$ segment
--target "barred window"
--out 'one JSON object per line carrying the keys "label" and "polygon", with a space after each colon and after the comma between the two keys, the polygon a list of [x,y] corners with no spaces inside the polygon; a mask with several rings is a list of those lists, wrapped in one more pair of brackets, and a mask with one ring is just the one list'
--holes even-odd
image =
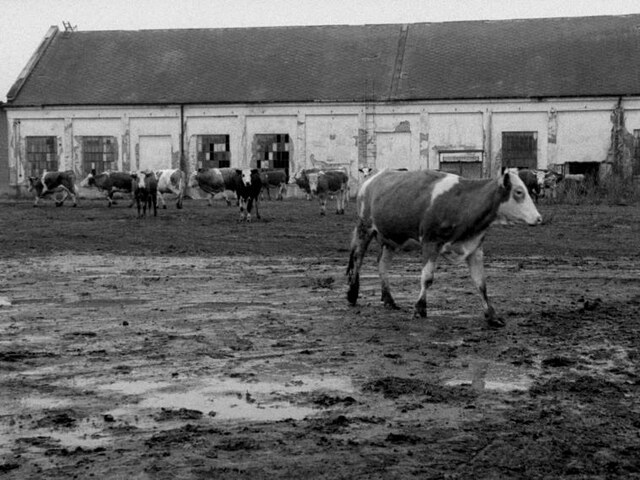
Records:
{"label": "barred window", "polygon": [[99,173],[110,170],[115,170],[117,166],[116,142],[114,137],[106,136],[84,136],[82,139],[82,168],[85,175],[89,174],[93,170]]}
{"label": "barred window", "polygon": [[257,134],[255,137],[256,140],[257,168],[282,168],[289,172],[290,146],[290,138],[288,134]]}
{"label": "barred window", "polygon": [[482,178],[482,156],[483,152],[478,150],[470,150],[468,151],[462,151],[440,152],[440,170],[449,173],[453,173],[468,178]]}
{"label": "barred window", "polygon": [[502,164],[503,168],[512,168],[537,169],[537,132],[502,132]]}
{"label": "barred window", "polygon": [[198,166],[201,168],[226,168],[231,166],[230,139],[229,135],[220,134],[218,135],[202,135],[198,136],[198,150],[197,154]]}
{"label": "barred window", "polygon": [[26,136],[26,143],[27,167],[27,176],[40,176],[45,171],[58,171],[57,140],[55,136]]}

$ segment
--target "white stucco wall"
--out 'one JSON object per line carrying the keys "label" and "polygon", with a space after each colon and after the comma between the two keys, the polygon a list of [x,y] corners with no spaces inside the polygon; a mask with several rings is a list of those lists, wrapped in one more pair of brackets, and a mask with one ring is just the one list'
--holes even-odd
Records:
{"label": "white stucco wall", "polygon": [[[41,108],[7,109],[10,185],[24,185],[25,140],[29,136],[56,136],[60,169],[71,169],[81,173],[81,137],[85,135],[113,136],[117,141],[118,168],[127,171],[151,166],[182,167],[189,173],[197,168],[197,135],[229,134],[232,166],[243,167],[255,166],[254,136],[258,134],[288,134],[290,139],[290,168],[292,172],[314,166],[346,166],[352,179],[357,179],[359,165],[416,169],[439,167],[439,152],[443,150],[478,150],[484,160],[484,174],[494,176],[500,170],[502,131],[536,131],[538,140],[538,169],[569,162],[605,161],[610,142],[611,114],[618,100],[614,98],[596,99],[487,101],[483,102],[431,102],[369,105],[349,104],[245,105],[218,106],[214,105],[185,106],[78,108]],[[627,130],[640,129],[640,98],[623,100]],[[184,160],[180,159],[184,147]]]}

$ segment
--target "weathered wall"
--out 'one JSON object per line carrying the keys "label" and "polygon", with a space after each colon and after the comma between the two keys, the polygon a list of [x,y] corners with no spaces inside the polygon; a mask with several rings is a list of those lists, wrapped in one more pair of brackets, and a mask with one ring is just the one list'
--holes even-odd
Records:
{"label": "weathered wall", "polygon": [[[189,174],[197,169],[197,135],[227,134],[230,138],[231,166],[244,168],[256,166],[256,134],[289,134],[290,172],[316,166],[324,168],[345,167],[354,182],[358,180],[358,167],[364,166],[418,169],[438,168],[442,152],[476,151],[484,161],[482,172],[484,176],[496,176],[501,168],[502,131],[535,131],[538,139],[537,168],[559,167],[568,162],[605,162],[610,148],[612,123],[611,116],[618,99],[577,99],[560,101],[530,101],[444,102],[370,105],[318,104],[245,106],[173,106],[129,108],[95,108],[7,109],[9,185],[26,187],[25,168],[25,138],[34,135],[51,135],[57,137],[60,168],[82,172],[81,137],[87,135],[113,136],[117,144],[117,168],[126,171],[150,168],[184,168]],[[627,132],[640,128],[640,99],[627,99],[623,102]],[[184,162],[180,162],[182,145],[184,149]]]}

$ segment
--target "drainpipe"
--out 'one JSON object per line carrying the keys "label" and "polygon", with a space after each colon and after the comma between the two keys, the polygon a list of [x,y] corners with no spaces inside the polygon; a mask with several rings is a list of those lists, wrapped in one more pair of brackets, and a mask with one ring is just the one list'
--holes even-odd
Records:
{"label": "drainpipe", "polygon": [[181,104],[180,107],[180,170],[181,170],[188,174],[187,169],[184,150],[184,104]]}

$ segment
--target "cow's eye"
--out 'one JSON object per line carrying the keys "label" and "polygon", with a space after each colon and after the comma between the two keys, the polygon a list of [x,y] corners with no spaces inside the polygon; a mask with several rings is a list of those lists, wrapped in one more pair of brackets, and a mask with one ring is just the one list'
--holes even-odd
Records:
{"label": "cow's eye", "polygon": [[522,200],[524,197],[524,192],[522,189],[518,188],[514,190],[514,198],[517,200]]}

